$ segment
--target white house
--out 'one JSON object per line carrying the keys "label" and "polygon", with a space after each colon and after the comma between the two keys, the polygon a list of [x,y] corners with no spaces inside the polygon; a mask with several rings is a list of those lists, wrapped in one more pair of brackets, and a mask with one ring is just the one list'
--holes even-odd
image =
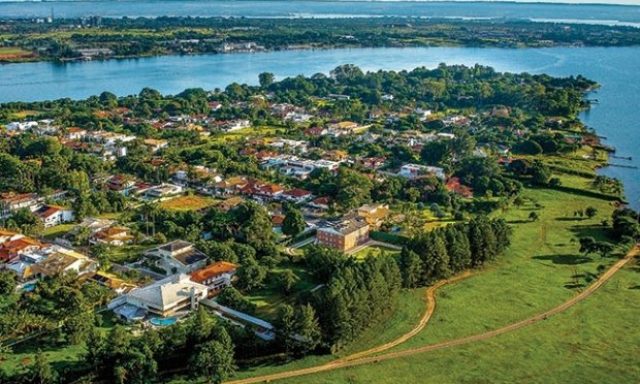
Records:
{"label": "white house", "polygon": [[431,175],[436,177],[442,180],[447,179],[443,168],[432,166],[428,166],[416,164],[404,164],[398,173],[398,176],[404,177],[408,179],[413,180],[425,176]]}
{"label": "white house", "polygon": [[170,316],[182,311],[188,311],[197,309],[199,302],[207,297],[208,291],[208,287],[202,284],[197,283],[191,280],[189,275],[183,274],[176,274],[155,282],[151,284],[131,291],[113,300],[108,304],[108,308],[114,310],[114,312],[122,318],[128,321],[137,320],[141,320],[148,314],[152,314],[163,317]]}
{"label": "white house", "polygon": [[195,248],[193,244],[182,240],[176,240],[149,250],[144,253],[145,256],[155,259],[155,264],[159,267],[165,270],[167,274],[184,273],[190,273],[205,266],[207,262],[207,256],[202,252]]}

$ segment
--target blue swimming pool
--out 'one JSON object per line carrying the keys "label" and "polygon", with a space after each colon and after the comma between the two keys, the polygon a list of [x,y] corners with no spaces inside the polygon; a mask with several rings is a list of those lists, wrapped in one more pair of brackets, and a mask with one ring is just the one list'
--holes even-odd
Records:
{"label": "blue swimming pool", "polygon": [[169,326],[174,324],[177,322],[177,318],[175,317],[160,318],[156,317],[149,320],[150,323],[155,326]]}
{"label": "blue swimming pool", "polygon": [[25,284],[22,288],[23,291],[26,292],[31,292],[35,290],[36,286],[36,284],[34,283],[28,283],[30,284]]}

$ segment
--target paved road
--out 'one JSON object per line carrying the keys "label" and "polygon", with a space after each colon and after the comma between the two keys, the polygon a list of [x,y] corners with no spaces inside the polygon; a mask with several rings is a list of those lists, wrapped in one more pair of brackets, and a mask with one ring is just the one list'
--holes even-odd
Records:
{"label": "paved road", "polygon": [[[591,285],[582,292],[569,300],[547,311],[515,323],[490,331],[470,336],[411,349],[374,356],[357,357],[353,359],[345,358],[333,361],[323,365],[250,378],[227,382],[226,384],[247,384],[267,382],[306,375],[360,365],[376,363],[383,361],[405,357],[485,340],[510,332],[514,331],[545,320],[549,317],[565,311],[576,304],[590,296],[631,260],[640,254],[640,245],[635,247],[622,259],[617,262]],[[433,304],[435,309],[435,300],[428,300]],[[377,353],[376,348],[370,353]],[[428,315],[427,321],[432,316]],[[362,352],[357,355],[362,356]]]}

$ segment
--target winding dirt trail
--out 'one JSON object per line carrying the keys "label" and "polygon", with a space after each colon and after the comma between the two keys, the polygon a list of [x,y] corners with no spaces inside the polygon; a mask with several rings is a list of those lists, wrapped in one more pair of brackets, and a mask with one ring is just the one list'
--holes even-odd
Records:
{"label": "winding dirt trail", "polygon": [[494,330],[470,336],[405,350],[374,356],[369,355],[389,349],[407,340],[424,328],[435,310],[435,291],[444,285],[468,277],[463,274],[458,277],[437,284],[427,290],[428,308],[417,327],[408,333],[393,341],[372,349],[342,358],[322,365],[261,376],[231,381],[225,384],[247,384],[267,382],[317,373],[349,367],[375,363],[414,355],[485,340],[510,332],[514,331],[545,320],[549,317],[565,311],[576,304],[590,296],[603,285],[631,260],[640,254],[640,245],[637,245],[623,258],[618,261],[592,284],[579,294],[565,302],[549,310],[531,317]]}

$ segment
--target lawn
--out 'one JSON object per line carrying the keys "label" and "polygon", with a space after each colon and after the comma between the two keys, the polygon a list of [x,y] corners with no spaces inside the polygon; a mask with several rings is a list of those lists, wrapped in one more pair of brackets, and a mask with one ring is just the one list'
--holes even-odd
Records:
{"label": "lawn", "polygon": [[[453,285],[444,287],[438,294],[438,307],[430,324],[425,330],[404,345],[397,347],[401,349],[469,335],[496,328],[550,308],[578,293],[579,289],[587,283],[587,274],[596,273],[598,266],[613,264],[614,258],[603,259],[597,255],[584,256],[578,253],[579,245],[576,239],[581,236],[593,236],[598,239],[605,239],[605,234],[599,222],[610,217],[613,207],[610,202],[547,189],[526,189],[522,195],[528,203],[519,208],[513,208],[504,213],[500,212],[495,216],[503,216],[513,227],[512,245],[498,261],[477,272],[475,276]],[[573,212],[588,206],[596,207],[599,213],[592,219],[574,219]],[[533,223],[527,219],[531,211],[538,212],[539,220]],[[534,204],[541,204],[541,208],[536,209]]]}
{"label": "lawn", "polygon": [[161,208],[173,211],[190,211],[199,210],[215,205],[219,201],[213,198],[195,195],[186,195],[163,201],[159,204]]}
{"label": "lawn", "polygon": [[123,245],[125,246],[118,247],[112,246],[108,247],[107,254],[109,261],[120,264],[129,263],[134,262],[140,259],[144,251],[151,249],[154,245]]}
{"label": "lawn", "polygon": [[353,257],[358,260],[363,260],[370,255],[375,256],[379,256],[384,253],[384,254],[394,256],[398,255],[400,251],[390,248],[382,246],[375,245],[373,246],[368,246],[362,249],[351,255]]}
{"label": "lawn", "polygon": [[[0,365],[10,373],[16,372],[33,363],[36,354],[39,350],[43,352],[50,363],[60,372],[61,369],[72,369],[77,367],[83,356],[86,350],[84,344],[60,346],[53,337],[41,336],[13,347],[13,352],[6,355],[4,361],[0,360]],[[114,327],[113,314],[111,311],[101,312],[102,324],[98,329],[105,334]]]}
{"label": "lawn", "polygon": [[622,270],[609,282],[588,299],[579,303],[565,312],[525,328],[486,341],[379,363],[279,381],[284,384],[358,383],[395,384],[401,376],[403,383],[415,384],[443,383],[637,383],[640,376],[637,354],[640,336],[637,326],[637,320],[640,308],[640,268],[636,265]]}
{"label": "lawn", "polygon": [[61,224],[44,229],[41,233],[42,236],[50,240],[52,240],[58,237],[63,235],[71,230],[75,225],[76,224]]}
{"label": "lawn", "polygon": [[[264,287],[253,291],[247,298],[257,306],[256,316],[264,319],[268,321],[274,321],[277,315],[278,307],[282,304],[288,303],[293,304],[298,294],[309,291],[316,286],[310,274],[300,267],[294,264],[290,263],[273,269],[268,277]],[[291,269],[297,277],[297,281],[292,289],[292,292],[286,296],[280,288],[279,275],[286,269]]]}

